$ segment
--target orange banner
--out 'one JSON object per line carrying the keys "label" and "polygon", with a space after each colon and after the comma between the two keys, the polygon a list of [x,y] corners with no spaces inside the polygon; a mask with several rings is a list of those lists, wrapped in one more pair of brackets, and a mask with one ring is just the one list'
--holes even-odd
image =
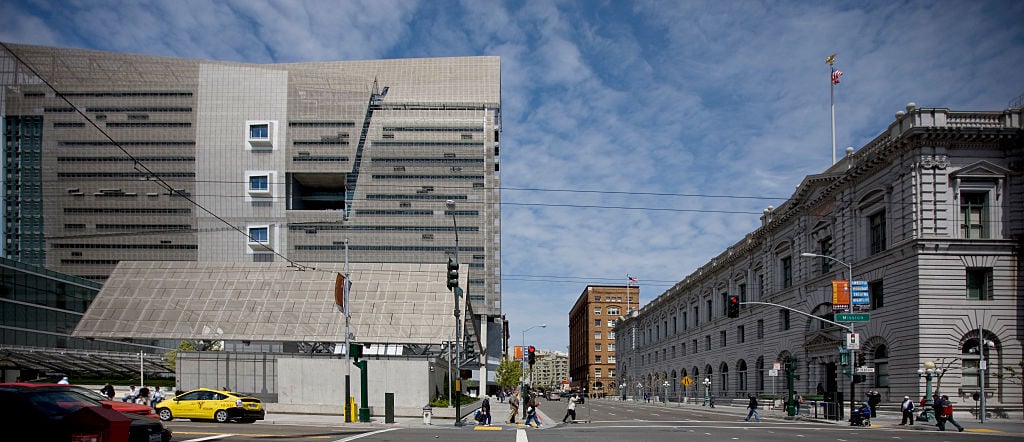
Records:
{"label": "orange banner", "polygon": [[846,312],[850,311],[850,286],[848,280],[833,280],[832,283],[832,306],[833,312]]}
{"label": "orange banner", "polygon": [[514,346],[514,360],[523,360],[523,347],[521,346]]}

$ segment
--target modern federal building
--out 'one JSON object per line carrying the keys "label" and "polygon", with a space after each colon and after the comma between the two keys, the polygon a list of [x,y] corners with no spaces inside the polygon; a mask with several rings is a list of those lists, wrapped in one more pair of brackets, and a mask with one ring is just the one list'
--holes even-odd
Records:
{"label": "modern federal building", "polygon": [[[765,209],[757,228],[616,326],[618,382],[630,397],[645,390],[659,396],[667,386],[669,399],[703,397],[705,378],[712,396],[740,399],[750,393],[783,392],[786,388],[785,360],[796,360],[796,390],[803,394],[849,392],[850,378],[845,375],[839,349],[846,346],[848,330],[819,319],[836,321],[839,306],[833,303],[833,280],[863,281],[868,297],[858,297],[866,322],[848,323],[859,336],[858,372],[867,378],[855,387],[857,400],[869,389],[878,391],[886,403],[898,403],[904,395],[919,399],[931,388],[958,400],[966,413],[983,386],[989,412],[998,413],[1021,405],[1020,366],[1022,359],[1022,259],[1024,232],[1024,114],[1019,103],[1004,111],[964,111],[908,105],[877,138],[857,150],[848,147],[846,156],[822,173],[805,177],[787,203]],[[738,318],[727,317],[727,301],[733,295],[741,301],[773,304],[742,304]],[[685,390],[681,382],[687,377],[694,382]]]}
{"label": "modern federal building", "polygon": [[[0,109],[3,138],[3,257],[106,285],[122,262],[227,263],[302,269],[307,263],[351,263],[368,269],[395,263],[407,274],[417,263],[442,272],[449,257],[460,261],[465,295],[460,302],[470,354],[485,352],[497,362],[501,349],[499,136],[501,131],[500,62],[496,56],[268,64],[251,64],[134,55],[86,50],[4,44],[0,59]],[[428,350],[404,346],[401,335],[388,338],[389,352],[436,354],[442,343]],[[129,280],[137,280],[132,267],[118,274]],[[410,296],[401,299],[412,308],[423,300]],[[292,341],[295,336],[282,335],[272,341]],[[124,339],[144,339],[129,332]],[[184,309],[203,309],[193,303]]]}

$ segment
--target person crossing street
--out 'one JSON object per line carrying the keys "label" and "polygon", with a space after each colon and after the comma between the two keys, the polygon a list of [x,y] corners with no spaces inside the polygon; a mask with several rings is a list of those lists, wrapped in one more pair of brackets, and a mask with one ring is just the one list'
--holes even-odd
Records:
{"label": "person crossing street", "polygon": [[566,413],[562,421],[564,423],[573,423],[576,419],[576,407],[577,399],[576,395],[571,396],[573,397],[568,398],[568,401]]}

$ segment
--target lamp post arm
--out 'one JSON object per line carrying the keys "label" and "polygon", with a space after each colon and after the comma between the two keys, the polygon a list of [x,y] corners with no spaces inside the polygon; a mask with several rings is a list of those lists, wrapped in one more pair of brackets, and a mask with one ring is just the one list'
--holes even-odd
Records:
{"label": "lamp post arm", "polygon": [[766,305],[781,308],[790,311],[812,318],[838,326],[848,330],[853,334],[854,330],[852,326],[846,325],[812,315],[812,314],[778,304],[762,302],[749,301],[747,302],[740,302],[741,305],[748,304]]}

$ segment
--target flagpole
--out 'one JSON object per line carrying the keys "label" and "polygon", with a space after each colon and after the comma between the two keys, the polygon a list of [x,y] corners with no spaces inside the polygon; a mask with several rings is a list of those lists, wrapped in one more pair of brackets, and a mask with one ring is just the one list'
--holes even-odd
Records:
{"label": "flagpole", "polygon": [[829,84],[830,82],[830,102],[831,124],[832,157],[832,164],[836,164],[836,146],[835,123],[834,98],[834,88],[836,83],[835,78],[835,67],[834,69],[835,54],[833,54],[826,59],[826,63],[829,65],[830,69]]}

